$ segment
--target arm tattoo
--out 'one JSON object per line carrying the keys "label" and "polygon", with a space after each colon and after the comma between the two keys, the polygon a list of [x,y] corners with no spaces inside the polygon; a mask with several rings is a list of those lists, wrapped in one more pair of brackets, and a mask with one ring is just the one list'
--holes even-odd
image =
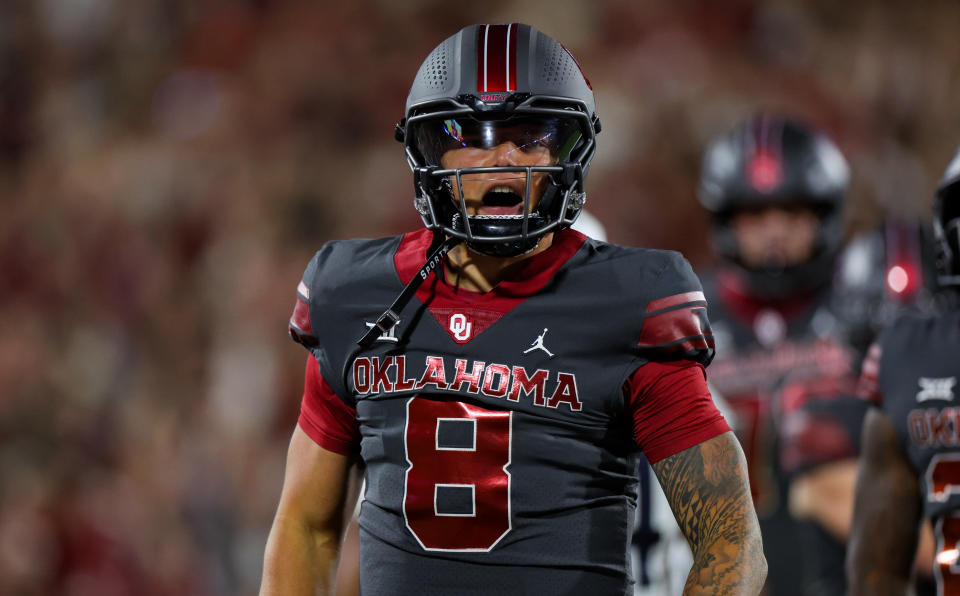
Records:
{"label": "arm tattoo", "polygon": [[728,432],[662,460],[653,466],[678,523],[693,550],[694,563],[687,580],[684,594],[758,594],[767,575],[759,528],[750,493],[744,456],[736,439]]}

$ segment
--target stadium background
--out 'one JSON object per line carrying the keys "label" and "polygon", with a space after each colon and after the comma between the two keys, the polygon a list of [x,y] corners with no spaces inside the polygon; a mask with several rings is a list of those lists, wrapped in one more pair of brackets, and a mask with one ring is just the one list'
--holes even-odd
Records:
{"label": "stadium background", "polygon": [[960,138],[960,3],[924,2],[691,0],[659,2],[546,0],[467,2],[364,0],[337,3],[284,0],[10,0],[0,3],[0,594],[253,594],[258,586],[263,546],[281,485],[283,457],[299,404],[304,354],[284,334],[300,272],[314,250],[326,239],[396,233],[415,227],[410,175],[392,131],[418,64],[438,42],[469,22],[529,22],[570,47],[594,85],[604,129],[589,180],[589,208],[606,224],[612,242],[683,250],[698,267],[711,262],[705,217],[694,198],[700,154],[707,140],[759,107],[794,111],[827,129],[849,157],[856,177],[848,226],[851,233],[874,225],[884,213],[909,216],[926,213],[934,183]]}

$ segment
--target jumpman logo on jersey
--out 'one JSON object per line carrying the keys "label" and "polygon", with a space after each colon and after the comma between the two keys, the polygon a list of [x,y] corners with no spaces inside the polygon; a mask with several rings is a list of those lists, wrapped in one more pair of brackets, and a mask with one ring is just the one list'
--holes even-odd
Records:
{"label": "jumpman logo on jersey", "polygon": [[531,347],[527,349],[523,352],[525,354],[538,349],[543,351],[547,354],[549,358],[553,358],[555,355],[544,346],[544,338],[548,331],[548,328],[544,328],[542,333],[538,336],[534,342],[532,342]]}

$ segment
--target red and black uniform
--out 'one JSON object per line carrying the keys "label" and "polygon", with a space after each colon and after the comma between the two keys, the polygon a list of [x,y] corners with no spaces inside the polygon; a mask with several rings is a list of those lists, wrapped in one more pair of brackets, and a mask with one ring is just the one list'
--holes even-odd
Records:
{"label": "red and black uniform", "polygon": [[365,350],[354,343],[423,263],[433,235],[425,230],[389,239],[330,242],[315,256],[305,272],[291,326],[292,336],[310,350],[300,427],[322,447],[343,454],[360,453],[366,465],[366,490],[360,513],[362,594],[631,593],[628,538],[636,501],[636,461],[640,451],[655,462],[729,430],[706,388],[704,369],[714,352],[702,289],[687,262],[677,253],[620,247],[591,240],[569,229],[556,234],[551,248],[526,260],[488,294],[457,290],[434,275],[422,285],[397,326]]}
{"label": "red and black uniform", "polygon": [[918,477],[922,493],[924,515],[932,524],[936,540],[936,556],[933,570],[938,586],[938,593],[947,596],[960,594],[960,568],[957,551],[960,540],[960,407],[957,402],[957,382],[960,372],[960,311],[937,316],[904,315],[883,332],[864,363],[859,394],[888,416],[895,429],[902,449]]}
{"label": "red and black uniform", "polygon": [[795,294],[790,297],[765,301],[753,297],[740,284],[737,274],[723,269],[705,283],[719,356],[710,369],[710,384],[732,409],[734,426],[746,452],[753,494],[760,522],[769,569],[767,587],[773,596],[808,594],[826,595],[846,593],[844,569],[845,546],[817,523],[793,520],[788,511],[789,488],[791,480],[824,464],[858,456],[860,430],[865,408],[854,396],[856,379],[852,369],[856,354],[839,339],[842,330],[830,309],[831,297],[827,290]]}

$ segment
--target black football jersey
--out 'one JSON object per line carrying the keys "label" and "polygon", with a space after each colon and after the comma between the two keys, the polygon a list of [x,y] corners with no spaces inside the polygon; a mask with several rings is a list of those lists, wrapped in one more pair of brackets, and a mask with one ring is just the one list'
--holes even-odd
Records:
{"label": "black football jersey", "polygon": [[429,236],[423,233],[385,239],[330,242],[316,254],[304,275],[290,332],[314,354],[323,377],[345,404],[355,409],[361,435],[360,448],[366,468],[366,489],[361,508],[361,591],[365,594],[628,594],[631,590],[627,541],[636,500],[637,449],[632,422],[624,413],[624,380],[651,359],[710,361],[713,351],[703,294],[690,267],[678,253],[617,247],[566,230],[556,236],[553,250],[570,254],[559,268],[543,269],[543,261],[532,260],[521,284],[501,283],[495,296],[465,292],[452,299],[439,292],[442,282],[432,275],[402,314],[398,325],[365,350],[355,343],[417,270],[400,265],[407,259],[422,265]]}
{"label": "black football jersey", "polygon": [[868,397],[884,411],[894,425],[901,445],[919,479],[923,495],[924,514],[931,521],[937,541],[937,553],[934,571],[940,594],[960,594],[960,567],[956,550],[960,547],[960,404],[957,400],[957,380],[960,375],[960,311],[937,316],[904,315],[883,333],[864,364],[864,385],[868,386]]}
{"label": "black football jersey", "polygon": [[731,422],[744,446],[769,569],[767,587],[771,596],[846,594],[844,564],[845,547],[817,524],[793,520],[788,511],[789,480],[822,464],[857,456],[865,406],[855,398],[854,351],[842,342],[842,327],[829,307],[833,302],[828,289],[814,295],[798,296],[764,304],[736,290],[735,276],[723,271],[704,280],[718,354],[709,372],[709,382],[735,416]]}

